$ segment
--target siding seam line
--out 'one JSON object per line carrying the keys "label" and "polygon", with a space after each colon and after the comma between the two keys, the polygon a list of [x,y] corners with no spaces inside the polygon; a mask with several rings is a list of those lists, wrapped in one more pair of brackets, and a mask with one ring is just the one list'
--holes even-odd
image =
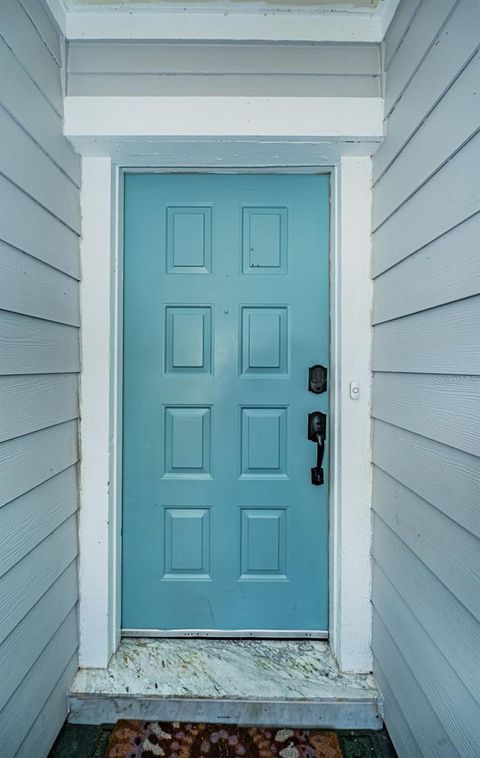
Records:
{"label": "siding seam line", "polygon": [[[397,44],[389,59],[388,64],[384,66],[384,73],[387,73],[403,42],[413,24],[418,13],[420,9],[423,4],[423,0],[421,0],[417,5],[415,10]],[[392,28],[394,24],[394,19],[392,19]]]}
{"label": "siding seam line", "polygon": [[410,200],[433,178],[471,142],[480,132],[480,127],[477,127],[468,137],[429,174],[423,180],[411,193],[397,204],[383,220],[376,226],[372,228],[372,236]]}
{"label": "siding seam line", "polygon": [[[57,421],[54,423],[37,429],[33,429],[29,431],[19,435],[0,440],[0,446],[4,443],[19,439],[26,436],[52,428],[56,426],[60,426],[64,424],[80,420],[80,415],[78,409],[76,410],[77,416],[68,417],[61,421]],[[47,375],[43,374],[36,374],[32,375],[20,375],[21,377],[26,376],[53,376],[50,374]],[[0,379],[4,376],[9,378],[12,376],[20,376],[18,375],[0,375]],[[79,372],[72,373],[77,376]],[[72,374],[68,374],[69,376]]]}
{"label": "siding seam line", "polygon": [[[69,515],[62,523],[57,525],[51,532],[42,539],[30,550],[21,558],[7,571],[2,575],[2,578],[8,575],[8,573],[12,570],[28,557],[33,551],[41,545],[47,540],[51,537],[62,527],[70,520],[75,519],[75,523],[77,520],[78,507],[74,512]],[[77,543],[75,558],[78,554],[78,545]]]}
{"label": "siding seam line", "polygon": [[[441,721],[436,712],[433,708],[428,697],[427,696],[425,691],[418,681],[415,673],[407,662],[403,653],[396,642],[393,638],[387,625],[377,608],[375,608],[375,612],[391,643],[396,650],[404,665],[410,674],[412,679],[414,680],[418,688],[424,696],[429,706],[431,711],[436,718]],[[445,733],[452,748],[454,748],[456,755],[460,758],[460,756],[456,750],[450,736],[444,727]],[[408,725],[410,723],[410,719],[408,719],[403,715]],[[402,714],[404,713],[402,709]]]}
{"label": "siding seam line", "polygon": [[71,279],[76,283],[80,283],[80,279],[66,271],[42,259],[37,257],[31,253],[18,247],[2,237],[0,237],[0,242],[8,246],[21,254],[25,255],[34,260],[38,263],[42,264],[53,270],[63,274]]}
{"label": "siding seam line", "polygon": [[473,377],[480,377],[480,374],[476,373],[468,373],[462,372],[454,374],[450,372],[440,372],[436,371],[432,372],[428,372],[399,370],[388,370],[374,369],[372,373],[405,375],[408,376],[412,374],[418,375],[429,376],[442,376]]}
{"label": "siding seam line", "polygon": [[28,736],[32,727],[42,715],[47,702],[50,696],[53,692],[58,683],[61,679],[70,664],[77,654],[78,650],[78,637],[75,642],[76,646],[72,654],[68,659],[67,663],[62,670],[61,674],[55,682],[50,692],[45,693],[45,697],[42,699],[42,703],[37,715],[21,743],[15,753],[14,758],[18,755],[21,748]]}
{"label": "siding seam line", "polygon": [[[80,330],[80,326],[76,325],[67,324],[63,322],[58,322],[52,319],[42,317],[23,313],[0,307],[0,318],[3,313],[21,316],[22,318],[33,319],[36,321],[42,321],[48,323],[55,323],[61,326],[64,326],[70,329],[75,329],[78,331]],[[59,373],[57,372],[47,372],[48,374],[53,373]],[[0,376],[3,375],[7,375],[0,372]],[[73,373],[71,372],[64,372],[67,373]]]}
{"label": "siding seam line", "polygon": [[[401,713],[404,722],[408,729],[411,740],[417,748],[417,752],[414,754],[420,756],[420,750],[418,746],[417,742],[411,730],[409,722],[399,704],[396,695],[390,686],[391,699],[392,698],[394,707]],[[382,665],[379,659],[374,652],[373,655],[373,672],[375,675],[375,668],[379,669],[384,680],[388,682],[388,679],[384,673]],[[402,737],[400,734],[400,738],[403,744],[406,744]]]}
{"label": "siding seam line", "polygon": [[[372,560],[381,572],[395,592],[409,610],[432,644],[435,649],[447,664],[451,665],[449,660],[439,647],[435,640],[425,626],[420,620],[415,612],[407,600],[391,578],[387,572],[387,568],[383,566],[375,555]],[[454,669],[458,679],[469,693],[474,701],[478,704],[476,696],[471,690],[469,685],[465,681]],[[447,589],[450,595],[464,608],[463,604],[459,600],[456,595]],[[372,599],[372,604],[379,616],[382,617],[380,609]],[[433,572],[427,566],[427,569],[434,579],[444,586]],[[477,625],[480,625],[478,619],[469,612]],[[397,535],[386,525],[395,538],[399,539]]]}
{"label": "siding seam line", "polygon": [[[383,369],[373,368],[372,371],[375,374],[388,374],[414,376],[443,376],[448,377],[452,376],[459,377],[473,377],[478,378],[480,374],[471,372],[470,373],[466,372],[457,373],[452,371],[436,371],[438,372],[416,370],[394,369]],[[61,373],[69,373],[67,372],[58,372]],[[479,297],[477,295],[473,297]]]}
{"label": "siding seam line", "polygon": [[[458,71],[447,84],[445,88],[430,108],[415,127],[408,137],[384,168],[372,184],[374,188],[384,174],[388,171],[391,166],[398,158],[406,147],[434,110],[444,97],[446,93],[453,85],[480,50],[480,44],[462,65]],[[385,131],[387,134],[388,119],[384,119],[385,127]]]}
{"label": "siding seam line", "polygon": [[[72,655],[68,660],[63,670],[44,701],[41,709],[31,726],[29,732],[34,727],[38,720],[42,715],[45,707],[50,697],[67,670],[76,657],[78,652],[79,646],[78,639],[77,637],[76,647]],[[15,754],[14,758],[17,758],[25,742],[28,737],[28,733],[27,733],[18,748]],[[68,697],[68,691],[67,694]]]}
{"label": "siding seam line", "polygon": [[395,482],[401,486],[431,507],[438,513],[450,522],[454,524],[465,532],[473,537],[478,541],[480,547],[480,537],[457,521],[455,518],[446,513],[436,505],[428,500],[402,481],[395,476],[382,466],[379,464],[373,461],[373,465]]}
{"label": "siding seam line", "polygon": [[[17,125],[37,146],[51,162],[78,191],[82,188],[78,185],[70,175],[56,160],[46,149],[29,131],[5,105],[3,102],[0,102],[0,106]],[[63,127],[61,122],[59,126],[60,128],[60,134],[63,138]],[[67,143],[69,141],[64,138]]]}
{"label": "siding seam line", "polygon": [[[65,425],[71,423],[79,418],[79,415],[77,417],[54,423],[29,432],[27,432],[17,436],[0,442],[0,446],[7,442],[27,436],[39,433],[46,430],[51,429]],[[51,374],[44,374],[47,378]],[[0,379],[1,379],[3,375],[0,375]],[[40,376],[39,374],[34,376]]]}
{"label": "siding seam line", "polygon": [[[431,437],[425,434],[422,434],[408,427],[401,426],[392,422],[388,419],[374,414],[377,413],[375,407],[375,397],[372,409],[372,417],[373,419],[418,436],[433,442],[444,445],[445,447],[453,449],[466,455],[469,455],[474,458],[480,458],[478,455],[462,448],[457,447],[453,444],[449,444],[442,439]],[[408,375],[408,372],[385,372],[375,371],[372,373],[391,373],[395,375]],[[443,374],[425,374],[431,376],[448,376]],[[450,375],[453,376],[464,376],[462,375]],[[476,377],[479,375],[471,375]]]}
{"label": "siding seam line", "polygon": [[[0,643],[0,647],[5,642],[12,633],[31,611],[44,596],[57,582],[74,563],[77,568],[78,550],[78,544],[77,546],[77,552],[69,563],[45,590],[35,601],[32,605],[17,622],[14,627],[9,633]],[[78,597],[78,572],[77,574],[77,590],[75,604],[73,605],[78,605],[79,600]],[[71,515],[76,518],[77,513]]]}
{"label": "siding seam line", "polygon": [[[447,728],[447,723],[445,717],[445,713],[449,716],[449,701],[443,705],[444,714],[441,718],[438,712],[438,704],[433,703],[431,698],[434,693],[434,688],[430,686],[430,690],[426,689],[425,684],[420,684],[417,676],[414,672],[411,664],[408,663],[398,644],[394,639],[389,627],[378,607],[374,606],[376,613],[382,624],[387,631],[390,638],[401,655],[407,667],[414,677],[419,688],[422,692],[431,710],[441,722],[445,732],[452,746],[457,745],[457,738],[452,733],[452,720],[454,717],[450,710],[450,721]],[[453,668],[449,662],[441,652],[428,633],[427,638],[432,641],[435,653],[441,657],[446,662],[448,667],[453,670]],[[476,701],[475,697],[471,695],[470,691],[454,669],[454,674],[463,687],[468,691],[474,701]],[[421,628],[424,629],[413,612],[404,600],[404,603]],[[389,583],[398,596],[403,600],[390,581]],[[437,688],[440,686],[437,679]],[[435,679],[435,675],[431,678]]]}
{"label": "siding seam line", "polygon": [[[41,87],[32,76],[30,73],[20,60],[19,60],[14,51],[4,36],[0,33],[0,38],[5,44],[20,67],[25,73],[30,80],[42,95],[44,99],[48,104],[55,114],[61,119],[63,118],[63,114],[59,112],[48,96]],[[23,11],[23,6],[21,6]],[[28,20],[30,18],[27,16]]]}
{"label": "siding seam line", "polygon": [[[58,626],[53,632],[48,640],[33,662],[32,662],[22,678],[17,684],[15,688],[11,691],[4,707],[8,704],[9,700],[13,697],[28,675],[35,664],[48,646],[55,635],[61,628],[77,604],[79,599],[75,599],[75,600],[70,607]],[[19,625],[17,625],[10,633],[0,645],[0,649],[10,636],[15,632]],[[34,605],[22,620],[23,622],[35,606]],[[58,580],[53,584],[49,589],[55,585]],[[77,642],[77,650],[78,648],[78,640]]]}
{"label": "siding seam line", "polygon": [[[480,289],[478,292],[449,300],[430,306],[416,310],[410,311],[401,315],[388,318],[377,321],[372,320],[372,327],[375,328],[383,324],[390,323],[394,321],[400,321],[411,316],[419,315],[424,313],[442,308],[455,303],[459,303],[465,301],[478,297],[480,294]],[[473,376],[477,376],[477,374],[473,374]],[[462,373],[461,376],[466,375]]]}
{"label": "siding seam line", "polygon": [[[436,582],[446,589],[447,593],[463,608],[478,626],[480,626],[480,622],[448,587],[446,587],[436,574],[427,566],[421,560],[414,551],[411,550],[388,524],[384,521],[380,515],[376,513],[375,515],[392,535],[394,539],[399,541],[406,550],[418,560],[419,560]],[[409,603],[387,572],[387,568],[383,566],[380,561],[374,553],[373,558],[374,563],[378,566],[391,585],[415,618],[437,649],[439,649],[434,639],[426,628],[421,622],[416,614],[411,607]],[[463,680],[459,678],[475,699],[475,697]],[[448,658],[439,650],[440,654],[448,663]],[[378,613],[381,614],[377,606],[372,602]]]}
{"label": "siding seam line", "polygon": [[48,51],[50,55],[57,65],[58,69],[61,67],[61,63],[56,57],[51,49],[33,20],[24,4],[24,0],[20,0],[20,4],[24,12],[30,21],[39,37],[42,42]]}
{"label": "siding seam line", "polygon": [[[76,371],[50,371],[46,372],[44,371],[39,372],[13,373],[0,373],[0,378],[9,378],[18,377],[22,378],[27,377],[42,377],[40,376],[48,377],[57,376],[63,374],[67,376],[76,375],[81,374],[81,369]],[[58,424],[53,424],[43,428],[48,428]],[[23,434],[18,437],[24,436]],[[62,421],[57,423],[63,423]]]}
{"label": "siding seam line", "polygon": [[47,374],[43,371],[38,372],[33,372],[30,370],[24,373],[16,371],[11,373],[5,372],[0,374],[0,378],[26,377],[47,376],[70,375],[78,376],[81,372],[81,366],[79,369],[71,370],[65,370],[51,371]]}
{"label": "siding seam line", "polygon": [[[23,317],[28,318],[34,319],[38,321],[42,321],[59,325],[74,329],[80,330],[81,326],[80,319],[78,319],[79,323],[72,323],[58,320],[54,318],[50,318],[43,316],[35,315],[30,313],[26,313],[15,309],[4,307],[3,304],[0,308],[0,315],[3,313],[7,313]],[[74,282],[77,280],[73,280]]]}
{"label": "siding seam line", "polygon": [[[30,548],[4,572],[0,574],[0,579],[8,575],[9,572],[14,569],[17,565],[31,554],[31,552],[41,545],[44,541],[54,534],[55,531],[65,524],[68,520],[76,515],[78,511],[78,504],[74,511],[73,511],[54,527],[53,527],[51,531]],[[22,494],[26,495],[33,490],[29,490]],[[7,504],[7,505],[15,502],[17,498]]]}
{"label": "siding seam line", "polygon": [[[77,453],[77,459],[74,461],[50,476],[48,476],[44,479],[28,489],[22,492],[15,497],[9,500],[4,503],[0,503],[0,512],[1,514],[1,509],[9,505],[14,504],[18,500],[24,497],[59,476],[67,471],[71,468],[77,467],[79,461],[79,457]],[[67,424],[73,422],[62,422]],[[64,521],[68,518],[69,517],[65,517]],[[59,424],[60,427],[63,424]],[[3,443],[0,443],[0,447]]]}
{"label": "siding seam line", "polygon": [[448,229],[442,232],[438,235],[427,242],[385,268],[375,274],[372,274],[372,279],[374,280],[386,272],[391,270],[415,254],[423,250],[430,245],[443,237],[466,222],[480,214],[480,209],[472,213]]}
{"label": "siding seam line", "polygon": [[396,107],[402,96],[409,86],[414,77],[437,40],[444,28],[459,5],[462,0],[456,0],[452,8],[440,26],[436,34],[425,50],[419,62],[399,93],[396,99],[385,116],[387,119]]}
{"label": "siding seam line", "polygon": [[303,72],[288,72],[280,73],[276,71],[260,73],[256,72],[240,71],[231,73],[225,72],[207,72],[209,73],[195,71],[177,72],[166,72],[162,71],[154,72],[143,72],[121,71],[108,72],[104,71],[93,72],[81,72],[69,71],[68,74],[77,77],[88,77],[93,78],[99,76],[118,77],[129,76],[141,78],[156,77],[174,78],[177,77],[190,77],[195,78],[199,77],[228,78],[239,76],[250,77],[255,80],[259,77],[278,78],[282,77],[295,78],[301,77],[314,79],[347,78],[379,79],[381,74],[355,73],[336,73],[332,74]]}
{"label": "siding seam line", "polygon": [[54,318],[49,318],[44,316],[40,316],[36,315],[12,308],[2,307],[0,309],[0,313],[10,313],[10,314],[39,320],[58,325],[72,328],[81,329],[81,323],[75,323],[60,321]]}
{"label": "siding seam line", "polygon": [[36,198],[28,192],[10,177],[2,171],[0,171],[0,177],[2,177],[14,187],[31,200],[43,210],[70,231],[80,240],[81,235],[81,231],[78,231],[73,227],[61,218],[54,212],[44,205]]}
{"label": "siding seam line", "polygon": [[444,588],[464,609],[474,620],[479,625],[480,620],[458,597],[444,582],[439,576],[435,574],[432,570],[422,559],[400,536],[384,519],[375,509],[374,511],[375,515],[395,536],[405,547],[406,549],[416,557],[429,572]]}
{"label": "siding seam line", "polygon": [[[397,595],[415,619],[418,624],[423,630],[425,634],[431,642],[438,656],[441,657],[453,670],[453,667],[447,657],[438,646],[435,640],[419,619],[417,615],[412,608],[409,603],[395,585],[387,573],[387,569],[382,567],[381,563],[374,556],[374,562],[385,578],[393,591],[393,594]],[[472,697],[477,703],[476,696],[471,693],[469,688],[454,668],[454,672],[457,678],[468,691]],[[372,604],[382,621],[386,625],[382,615],[381,608],[373,600],[373,592],[372,594]],[[452,593],[449,593],[457,600],[459,599]],[[436,574],[431,574],[437,579]],[[479,620],[475,619],[477,625]],[[432,710],[437,711],[432,706]]]}

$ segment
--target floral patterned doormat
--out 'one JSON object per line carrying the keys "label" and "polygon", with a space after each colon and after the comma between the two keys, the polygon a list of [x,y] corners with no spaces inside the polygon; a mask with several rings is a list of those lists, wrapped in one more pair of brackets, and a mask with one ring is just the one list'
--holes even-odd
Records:
{"label": "floral patterned doormat", "polygon": [[212,724],[187,724],[133,721],[122,720],[117,723],[110,736],[105,758],[156,758],[160,756],[166,758],[342,758],[342,753],[336,733],[329,731],[247,727]]}

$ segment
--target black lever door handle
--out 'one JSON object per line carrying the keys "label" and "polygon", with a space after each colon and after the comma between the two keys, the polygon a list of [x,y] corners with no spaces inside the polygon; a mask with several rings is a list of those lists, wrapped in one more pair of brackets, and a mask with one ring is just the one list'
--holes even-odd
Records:
{"label": "black lever door handle", "polygon": [[311,481],[313,485],[324,485],[324,474],[322,466],[325,449],[326,427],[326,414],[316,411],[308,414],[308,439],[316,443],[317,447],[317,457],[316,466],[312,467],[311,472]]}

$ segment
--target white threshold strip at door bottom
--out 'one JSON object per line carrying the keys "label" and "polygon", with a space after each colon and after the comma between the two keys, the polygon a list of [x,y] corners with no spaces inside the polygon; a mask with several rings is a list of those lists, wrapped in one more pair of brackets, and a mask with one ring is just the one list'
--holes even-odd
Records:
{"label": "white threshold strip at door bottom", "polygon": [[316,630],[229,630],[203,629],[122,629],[121,633],[123,637],[132,637],[175,638],[237,638],[242,639],[246,638],[269,639],[319,639],[324,640],[328,639],[328,631]]}

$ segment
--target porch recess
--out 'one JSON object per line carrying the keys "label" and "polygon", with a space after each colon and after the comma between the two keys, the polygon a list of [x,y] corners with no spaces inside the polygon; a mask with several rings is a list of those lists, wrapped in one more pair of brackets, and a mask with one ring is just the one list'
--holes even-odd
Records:
{"label": "porch recess", "polygon": [[[330,641],[342,671],[370,672],[370,519],[369,408],[370,404],[369,333],[370,288],[369,279],[370,241],[369,237],[371,160],[368,156],[378,145],[382,137],[381,102],[375,98],[299,98],[293,111],[286,98],[89,98],[66,97],[65,131],[82,155],[83,271],[82,294],[83,338],[82,421],[83,459],[82,470],[81,559],[80,654],[82,666],[106,667],[120,640],[119,514],[121,465],[119,449],[121,387],[115,379],[121,372],[121,278],[122,264],[120,167],[146,166],[155,170],[224,169],[306,172],[323,167],[333,167],[331,274],[332,298],[332,380],[335,402],[332,412],[332,496],[330,504]],[[359,400],[351,400],[347,388],[352,380],[363,388]],[[185,117],[194,112],[195,119]]]}

